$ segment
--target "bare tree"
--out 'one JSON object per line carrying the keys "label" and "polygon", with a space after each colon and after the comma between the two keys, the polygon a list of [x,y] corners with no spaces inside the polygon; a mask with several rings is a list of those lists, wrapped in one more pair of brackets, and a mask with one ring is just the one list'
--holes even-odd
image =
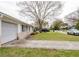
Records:
{"label": "bare tree", "polygon": [[[39,26],[39,30],[43,28],[42,27],[43,23],[42,22],[46,21],[45,20],[53,18],[55,16],[59,15],[60,13],[60,11],[62,7],[62,3],[59,1],[31,1],[29,2],[25,1],[23,2],[19,2],[17,5],[21,7],[20,13],[31,18],[32,19],[36,22],[37,22]],[[44,21],[42,21],[43,19]]]}
{"label": "bare tree", "polygon": [[[41,26],[42,28],[46,28],[48,26],[48,22],[44,20],[40,20],[40,21],[42,25]],[[39,26],[40,26],[38,21],[39,20],[35,21],[34,25],[35,24],[34,26],[38,28],[39,30]]]}

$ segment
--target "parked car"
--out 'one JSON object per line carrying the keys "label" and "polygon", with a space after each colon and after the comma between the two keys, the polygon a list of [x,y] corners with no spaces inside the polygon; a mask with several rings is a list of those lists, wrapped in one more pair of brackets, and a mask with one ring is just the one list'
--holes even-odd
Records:
{"label": "parked car", "polygon": [[75,29],[69,29],[67,32],[67,34],[74,35],[79,35],[79,30]]}
{"label": "parked car", "polygon": [[49,29],[45,28],[44,28],[39,31],[43,32],[49,32]]}

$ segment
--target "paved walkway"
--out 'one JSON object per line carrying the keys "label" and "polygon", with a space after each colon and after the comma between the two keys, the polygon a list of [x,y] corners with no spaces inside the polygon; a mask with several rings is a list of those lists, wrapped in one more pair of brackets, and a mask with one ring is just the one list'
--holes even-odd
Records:
{"label": "paved walkway", "polygon": [[22,40],[15,43],[14,43],[10,44],[12,43],[5,45],[2,46],[6,47],[4,46],[9,47],[14,47],[27,48],[42,48],[55,49],[59,49],[72,50],[79,50],[79,42],[75,41],[51,41],[43,40],[45,41],[41,40]]}

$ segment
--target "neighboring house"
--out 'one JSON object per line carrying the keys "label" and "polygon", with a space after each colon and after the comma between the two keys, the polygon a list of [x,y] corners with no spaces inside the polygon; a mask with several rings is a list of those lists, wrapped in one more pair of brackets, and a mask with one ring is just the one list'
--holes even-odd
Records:
{"label": "neighboring house", "polygon": [[18,35],[18,33],[24,32],[28,33],[29,31],[30,33],[33,32],[33,26],[30,25],[19,20],[13,17],[8,15],[1,12],[0,13],[0,44],[2,44],[16,39]]}
{"label": "neighboring house", "polygon": [[79,9],[75,10],[74,12],[72,12],[64,17],[64,18],[66,21],[70,26],[74,26],[76,23],[78,19],[79,21]]}
{"label": "neighboring house", "polygon": [[68,24],[67,23],[63,23],[63,25],[62,23],[60,29],[65,30],[63,29],[68,29]]}

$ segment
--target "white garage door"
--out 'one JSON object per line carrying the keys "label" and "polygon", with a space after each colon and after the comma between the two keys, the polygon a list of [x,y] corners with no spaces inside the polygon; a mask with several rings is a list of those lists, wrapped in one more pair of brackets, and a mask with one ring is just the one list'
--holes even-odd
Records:
{"label": "white garage door", "polygon": [[1,43],[5,43],[13,40],[16,39],[17,35],[18,29],[17,25],[9,23],[3,22],[2,23],[2,38]]}

